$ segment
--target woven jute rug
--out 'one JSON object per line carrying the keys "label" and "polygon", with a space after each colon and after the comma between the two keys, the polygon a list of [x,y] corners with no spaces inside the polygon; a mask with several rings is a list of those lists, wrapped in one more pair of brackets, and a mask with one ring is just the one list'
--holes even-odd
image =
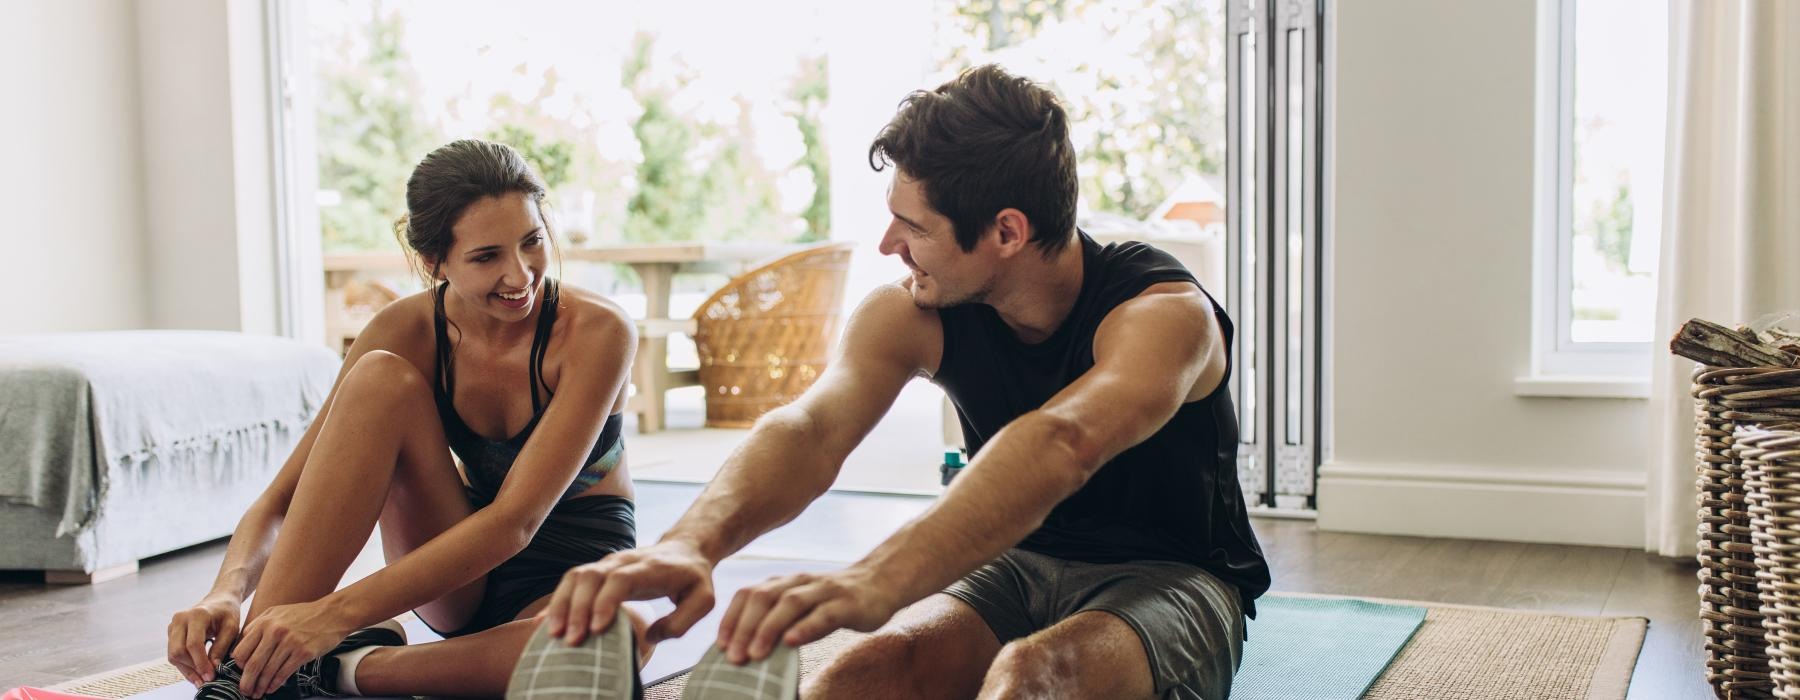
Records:
{"label": "woven jute rug", "polygon": [[1438,700],[1622,700],[1626,695],[1648,625],[1645,617],[1585,617],[1468,606],[1413,603],[1428,607],[1425,622],[1363,697],[1367,699],[1396,700],[1431,698]]}
{"label": "woven jute rug", "polygon": [[126,698],[177,683],[185,683],[185,680],[173,666],[164,661],[158,660],[139,664],[122,669],[101,673],[54,686],[48,689],[61,692],[110,698]]}
{"label": "woven jute rug", "polygon": [[[1363,697],[1372,700],[1411,700],[1423,697],[1444,700],[1609,700],[1624,699],[1647,628],[1647,620],[1633,617],[1586,617],[1493,608],[1362,598],[1376,602],[1428,607],[1427,619]],[[183,681],[177,672],[164,662],[151,662],[62,684],[52,690],[108,698],[124,698]],[[814,672],[862,635],[846,629],[802,649],[802,674]],[[685,676],[675,677],[646,689],[646,700],[678,700]]]}

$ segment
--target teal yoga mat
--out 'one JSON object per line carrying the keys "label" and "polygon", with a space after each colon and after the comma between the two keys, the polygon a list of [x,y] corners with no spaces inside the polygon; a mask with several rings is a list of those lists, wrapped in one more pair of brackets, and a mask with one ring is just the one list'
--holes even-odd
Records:
{"label": "teal yoga mat", "polygon": [[1353,599],[1317,599],[1270,595],[1256,601],[1258,617],[1249,624],[1240,667],[1232,685],[1233,700],[1319,700],[1359,698],[1390,663],[1424,621],[1426,608],[1372,603]]}

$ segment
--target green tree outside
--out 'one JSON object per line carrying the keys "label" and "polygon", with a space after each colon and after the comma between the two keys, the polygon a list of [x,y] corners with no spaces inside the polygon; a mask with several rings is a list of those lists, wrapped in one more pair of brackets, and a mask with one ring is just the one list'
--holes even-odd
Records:
{"label": "green tree outside", "polygon": [[444,141],[443,136],[419,116],[420,89],[402,44],[405,29],[400,14],[383,2],[369,5],[369,21],[322,50],[342,58],[321,76],[317,117],[320,190],[337,192],[339,202],[319,208],[323,249],[333,252],[394,249],[394,223],[405,210],[405,183],[417,161]]}
{"label": "green tree outside", "polygon": [[1224,172],[1224,36],[1215,7],[1192,0],[975,0],[960,2],[943,1],[938,14],[942,41],[940,68],[957,71],[1004,56],[1035,60],[1062,59],[1057,48],[1039,41],[1054,29],[1079,23],[1111,33],[1127,25],[1146,28],[1125,66],[1080,59],[1071,69],[1055,75],[1026,75],[1041,81],[1061,96],[1070,115],[1080,171],[1080,195],[1091,209],[1142,218],[1149,215],[1185,178]]}
{"label": "green tree outside", "polygon": [[[748,97],[736,97],[737,120],[725,123],[708,122],[686,112],[681,94],[696,78],[681,64],[655,65],[655,34],[638,32],[620,74],[620,83],[636,105],[629,127],[640,153],[632,162],[609,161],[597,154],[592,129],[548,113],[543,104],[566,88],[554,67],[544,71],[538,93],[524,100],[500,93],[485,98],[487,129],[475,135],[514,146],[535,166],[552,192],[549,205],[564,214],[573,213],[557,196],[591,192],[596,205],[583,212],[593,221],[564,221],[566,228],[582,232],[607,231],[627,242],[706,240],[819,240],[828,237],[830,187],[822,117],[828,97],[824,56],[804,57],[794,80],[780,93],[781,111],[797,131],[805,153],[794,163],[763,163],[757,152],[758,135]],[[382,2],[369,6],[369,19],[320,45],[319,111],[320,189],[337,195],[320,206],[326,251],[392,250],[394,220],[405,210],[404,187],[412,168],[425,153],[458,135],[446,134],[426,119],[418,72],[405,50],[405,5]],[[796,211],[785,211],[777,184],[791,171],[804,171],[814,183],[812,196]],[[586,125],[597,122],[596,109],[582,104]]]}

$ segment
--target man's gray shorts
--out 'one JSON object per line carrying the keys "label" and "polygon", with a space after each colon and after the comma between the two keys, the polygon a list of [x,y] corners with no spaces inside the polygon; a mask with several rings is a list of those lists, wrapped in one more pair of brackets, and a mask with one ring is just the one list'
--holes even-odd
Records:
{"label": "man's gray shorts", "polygon": [[1137,561],[1114,564],[1095,564],[1063,560],[1014,548],[943,591],[973,607],[1003,644],[1041,630],[1082,611],[1105,611],[1122,619],[1138,633],[1147,654],[1158,697],[1226,699],[1240,658],[1245,622],[1237,589],[1197,567],[1176,562]]}

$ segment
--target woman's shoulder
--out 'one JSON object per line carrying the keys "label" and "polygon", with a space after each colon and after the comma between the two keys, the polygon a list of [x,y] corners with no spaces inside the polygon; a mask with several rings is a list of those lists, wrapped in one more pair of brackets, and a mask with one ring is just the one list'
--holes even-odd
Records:
{"label": "woman's shoulder", "polygon": [[630,314],[615,302],[596,292],[567,284],[560,284],[558,288],[558,324],[566,323],[575,335],[585,339],[599,341],[628,334],[635,340],[635,323]]}
{"label": "woman's shoulder", "polygon": [[405,355],[406,351],[424,347],[428,350],[434,336],[433,318],[435,306],[431,288],[405,296],[388,304],[378,311],[360,333],[364,336],[368,336],[375,340],[377,349],[385,349]]}

